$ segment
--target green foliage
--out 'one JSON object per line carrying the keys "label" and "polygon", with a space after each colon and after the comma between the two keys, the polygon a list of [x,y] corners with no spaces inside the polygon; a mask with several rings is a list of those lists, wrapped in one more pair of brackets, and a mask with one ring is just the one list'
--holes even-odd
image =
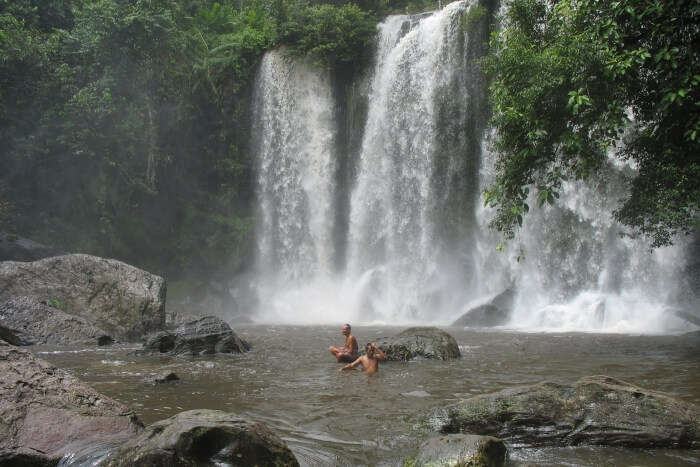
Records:
{"label": "green foliage", "polygon": [[53,297],[46,300],[46,304],[51,307],[60,310],[65,311],[65,305],[60,299]]}
{"label": "green foliage", "polygon": [[352,64],[356,66],[361,66],[363,61],[370,56],[371,48],[376,32],[376,22],[370,14],[353,4],[348,4],[341,7],[329,5],[311,6],[296,12],[287,22],[282,25],[281,42],[289,44],[292,52],[301,55],[311,55],[319,65],[329,67],[334,67]]}
{"label": "green foliage", "polygon": [[172,278],[203,277],[217,270],[235,271],[249,262],[253,251],[254,195],[250,141],[250,99],[254,74],[264,52],[283,43],[298,54],[311,54],[316,61],[330,67],[357,66],[367,57],[376,29],[376,16],[396,2],[368,0],[353,1],[277,0],[124,0],[0,0],[0,139],[4,142],[0,163],[0,217],[3,228],[63,249],[118,258]]}
{"label": "green foliage", "polygon": [[496,147],[499,152],[496,181],[484,193],[485,203],[497,209],[492,225],[511,239],[528,209],[529,188],[534,186],[538,205],[554,203],[563,182],[570,179],[585,179],[600,168],[609,153],[625,139],[618,156],[631,161],[638,169],[630,184],[630,194],[615,215],[635,233],[649,236],[654,246],[670,244],[675,234],[692,232],[697,218],[700,195],[700,148],[698,137],[700,125],[700,97],[698,92],[697,57],[692,44],[700,43],[700,4],[681,0],[669,1],[623,0],[610,3],[596,0],[512,0],[502,28],[492,39],[493,52],[485,61],[485,68],[492,77],[490,96],[494,111],[493,123],[498,132]]}

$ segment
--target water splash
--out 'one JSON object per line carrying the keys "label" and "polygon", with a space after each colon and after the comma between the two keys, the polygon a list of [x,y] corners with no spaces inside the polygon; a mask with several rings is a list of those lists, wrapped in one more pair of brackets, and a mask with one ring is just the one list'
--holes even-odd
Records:
{"label": "water splash", "polygon": [[257,267],[263,309],[275,309],[279,291],[295,287],[317,277],[327,277],[330,273],[333,254],[332,227],[335,122],[333,118],[333,104],[328,73],[315,68],[305,61],[288,57],[283,51],[267,52],[262,62],[254,98],[256,146],[259,161],[258,174],[258,195],[261,221],[258,231],[258,246]]}
{"label": "water splash", "polygon": [[[516,290],[512,318],[504,327],[538,331],[569,331],[663,333],[695,328],[668,312],[678,296],[686,250],[684,245],[650,251],[647,242],[620,237],[621,227],[610,215],[627,188],[623,177],[634,169],[611,159],[608,168],[590,183],[566,183],[557,206],[532,210],[519,237],[502,253],[495,250],[499,237],[486,226],[493,212],[481,206],[478,195],[493,178],[493,160],[488,139],[481,135],[479,74],[463,15],[475,2],[461,0],[429,14],[391,16],[379,25],[377,49],[368,92],[368,110],[359,154],[351,161],[353,178],[348,196],[336,196],[346,184],[338,183],[339,153],[335,103],[329,73],[314,67],[304,60],[287,58],[282,51],[269,52],[262,62],[255,95],[255,125],[260,217],[256,271],[259,302],[257,321],[284,323],[448,324],[469,309],[510,288]],[[334,245],[334,230],[343,227],[343,246]],[[337,210],[348,212],[347,227],[337,223]],[[335,206],[339,199],[347,200],[348,206]]]}

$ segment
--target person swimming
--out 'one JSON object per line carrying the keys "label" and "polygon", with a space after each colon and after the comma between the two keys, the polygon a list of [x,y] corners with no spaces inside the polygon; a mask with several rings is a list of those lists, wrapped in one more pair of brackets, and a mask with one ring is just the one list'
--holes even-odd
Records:
{"label": "person swimming", "polygon": [[362,365],[363,371],[369,374],[372,374],[378,371],[378,360],[386,360],[386,354],[374,343],[369,343],[366,347],[366,354],[358,358],[353,362],[342,367],[339,371],[351,369],[359,365]]}
{"label": "person swimming", "polygon": [[351,325],[346,323],[342,328],[341,333],[346,336],[344,346],[340,347],[330,346],[329,351],[335,356],[338,363],[343,363],[352,362],[358,358],[358,346],[356,338],[351,333]]}

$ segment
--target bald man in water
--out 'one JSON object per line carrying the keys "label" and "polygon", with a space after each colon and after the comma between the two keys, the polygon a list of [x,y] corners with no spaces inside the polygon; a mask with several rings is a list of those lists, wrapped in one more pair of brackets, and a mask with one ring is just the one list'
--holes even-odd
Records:
{"label": "bald man in water", "polygon": [[336,358],[338,363],[343,363],[352,362],[358,358],[358,345],[355,337],[351,333],[351,327],[349,324],[345,324],[342,329],[342,334],[346,337],[345,342],[343,347],[330,346],[329,350]]}
{"label": "bald man in water", "polygon": [[374,343],[369,343],[366,347],[366,354],[358,358],[353,362],[341,368],[339,371],[351,369],[359,365],[362,365],[363,371],[369,374],[373,374],[378,371],[378,360],[386,360],[386,354]]}

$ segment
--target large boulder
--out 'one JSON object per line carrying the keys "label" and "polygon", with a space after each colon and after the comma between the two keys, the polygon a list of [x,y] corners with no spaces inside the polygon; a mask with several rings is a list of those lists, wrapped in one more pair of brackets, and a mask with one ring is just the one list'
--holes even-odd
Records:
{"label": "large boulder", "polygon": [[74,254],[43,259],[29,263],[8,261],[0,263],[0,302],[15,296],[28,296],[54,304],[67,314],[82,317],[118,340],[137,340],[146,334],[162,329],[165,323],[165,301],[166,285],[162,278],[119,261],[80,254]]}
{"label": "large boulder", "polygon": [[515,293],[513,289],[507,289],[495,297],[488,302],[467,311],[462,316],[452,323],[452,326],[469,327],[492,327],[506,324],[511,318]]}
{"label": "large boulder", "polygon": [[215,316],[206,316],[179,326],[175,331],[162,331],[150,337],[144,345],[144,351],[154,353],[169,353],[173,355],[203,355],[219,353],[241,353],[250,350],[250,345],[240,338],[236,334],[226,322]]}
{"label": "large boulder", "polygon": [[34,261],[48,257],[63,255],[66,253],[57,249],[43,245],[34,241],[11,234],[0,232],[0,261]]}
{"label": "large boulder", "polygon": [[32,466],[55,465],[63,456],[90,445],[119,444],[137,435],[143,426],[133,412],[123,405],[98,393],[69,374],[34,356],[29,352],[0,342],[0,466]]}
{"label": "large boulder", "polygon": [[433,327],[414,327],[405,330],[392,337],[377,339],[376,344],[387,354],[387,360],[396,361],[405,361],[422,358],[427,359],[448,360],[462,357],[458,345],[455,339],[448,333],[440,329]]}
{"label": "large boulder", "polygon": [[431,466],[440,467],[502,467],[505,463],[507,451],[503,441],[494,437],[458,434],[452,434],[432,438],[422,443],[418,455],[413,459],[405,463],[417,467]]}
{"label": "large boulder", "polygon": [[473,397],[434,411],[428,420],[431,425],[444,433],[460,432],[496,436],[517,445],[527,446],[568,445],[602,445],[636,447],[694,448],[700,446],[700,408],[664,394],[648,390],[605,376],[592,376],[581,379],[572,385],[565,385],[548,382],[505,390],[495,393]]}
{"label": "large boulder", "polygon": [[54,345],[90,344],[100,344],[111,340],[107,333],[93,325],[82,317],[67,314],[33,297],[17,296],[10,299],[0,304],[0,335],[13,345],[47,344]]}
{"label": "large boulder", "polygon": [[298,461],[282,440],[261,423],[252,422],[218,410],[189,410],[148,426],[140,436],[126,443],[103,463],[105,467],[173,466],[218,465],[241,466],[299,466]]}

